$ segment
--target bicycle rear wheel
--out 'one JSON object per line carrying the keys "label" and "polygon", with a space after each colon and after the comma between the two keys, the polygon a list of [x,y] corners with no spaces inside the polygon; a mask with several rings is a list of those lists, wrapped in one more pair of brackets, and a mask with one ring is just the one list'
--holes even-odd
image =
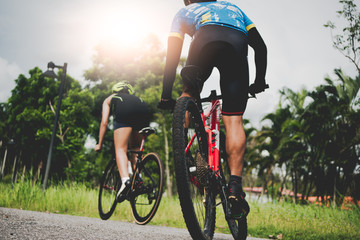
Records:
{"label": "bicycle rear wheel", "polygon": [[106,166],[105,170],[101,179],[99,193],[98,206],[99,214],[102,220],[106,220],[111,217],[115,209],[117,203],[116,199],[116,195],[121,185],[121,181],[118,170],[115,160],[113,160]]}
{"label": "bicycle rear wheel", "polygon": [[132,183],[130,197],[130,202],[132,209],[132,213],[136,223],[142,225],[146,224],[151,221],[155,214],[157,210],[160,203],[163,191],[164,174],[164,170],[162,162],[158,154],[154,153],[148,153],[143,159],[139,164],[138,162],[137,170],[134,175],[132,179]]}
{"label": "bicycle rear wheel", "polygon": [[[207,137],[199,110],[192,98],[184,97],[178,100],[174,109],[173,124],[173,146],[177,186],[179,197],[184,219],[189,232],[193,239],[199,240],[208,239],[212,239],[214,233],[216,208],[215,207],[215,197],[212,191],[207,191],[207,179],[208,175],[207,164],[208,148]],[[191,143],[187,153],[185,153],[188,143]],[[206,163],[202,165],[198,164],[199,160]]]}
{"label": "bicycle rear wheel", "polygon": [[[225,189],[220,193],[220,197],[222,201],[222,204],[226,220],[233,237],[237,240],[246,240],[247,236],[247,218],[245,217],[241,219],[237,220],[231,218],[230,205],[228,201],[227,202],[228,191],[226,186]],[[229,182],[230,174],[230,169],[228,165],[227,158],[225,142],[225,135],[221,131],[220,136],[220,174],[222,181],[224,187]]]}

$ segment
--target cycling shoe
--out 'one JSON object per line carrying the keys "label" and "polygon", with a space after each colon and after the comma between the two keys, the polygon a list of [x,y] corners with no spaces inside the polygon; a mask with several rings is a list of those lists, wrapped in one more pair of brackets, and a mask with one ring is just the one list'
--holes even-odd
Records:
{"label": "cycling shoe", "polygon": [[250,209],[249,205],[245,199],[246,195],[243,191],[241,186],[242,185],[238,183],[233,181],[229,183],[229,195],[228,199],[230,203],[231,211],[231,216],[236,219],[239,219],[248,215],[250,211]]}
{"label": "cycling shoe", "polygon": [[116,199],[118,203],[119,203],[123,202],[126,198],[130,189],[131,185],[131,184],[130,180],[127,180],[124,184],[123,182],[117,194],[117,198]]}

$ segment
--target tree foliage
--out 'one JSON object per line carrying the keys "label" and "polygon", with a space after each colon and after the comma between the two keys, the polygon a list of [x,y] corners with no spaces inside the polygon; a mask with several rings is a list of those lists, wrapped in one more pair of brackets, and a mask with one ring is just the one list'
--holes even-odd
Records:
{"label": "tree foliage", "polygon": [[[7,114],[1,130],[2,139],[5,143],[14,138],[15,143],[15,147],[14,151],[19,160],[19,163],[23,169],[33,170],[38,172],[43,171],[49,147],[49,143],[54,122],[56,103],[58,98],[60,84],[60,80],[53,79],[42,76],[42,71],[36,67],[29,71],[30,77],[28,78],[21,74],[15,81],[16,85],[7,103],[2,105],[6,107],[2,111]],[[80,83],[68,76],[65,81],[66,87],[60,113],[60,117],[54,147],[54,153],[51,167],[52,175],[62,178],[67,177],[74,179],[78,177],[70,172],[72,171],[67,172],[63,170],[78,162],[85,159],[84,152],[84,145],[88,130],[88,125],[92,118],[91,111],[93,108],[93,98],[89,91],[82,89]]]}
{"label": "tree foliage", "polygon": [[[343,4],[343,9],[337,12],[339,17],[343,17],[347,24],[342,30],[340,34],[332,35],[333,42],[333,46],[343,54],[347,58],[354,64],[359,74],[360,74],[360,64],[359,66],[360,58],[360,13],[358,10],[354,0],[340,0],[339,2]],[[336,25],[334,22],[328,21],[329,22],[323,26],[330,28],[331,32],[336,29]]]}
{"label": "tree foliage", "polygon": [[[346,20],[347,26],[343,28],[341,33],[333,37],[333,44],[344,56],[352,61],[359,72],[358,76],[354,78],[347,76],[339,69],[333,70],[337,79],[325,78],[325,83],[310,91],[304,89],[298,92],[285,88],[280,91],[281,97],[280,103],[275,112],[266,115],[263,120],[271,123],[269,126],[265,125],[253,136],[249,137],[250,143],[247,150],[247,157],[251,162],[247,170],[256,169],[263,182],[264,188],[270,190],[275,183],[278,187],[277,194],[283,190],[287,176],[291,181],[291,186],[295,196],[301,196],[302,201],[312,195],[321,196],[324,200],[328,195],[336,204],[341,204],[344,196],[350,195],[360,200],[360,137],[360,107],[359,103],[360,75],[359,66],[360,44],[360,15],[353,0],[340,0],[344,8],[337,13]],[[287,169],[282,181],[274,182],[274,169],[275,165],[280,169]],[[336,28],[334,22],[328,22],[325,26],[332,30]]]}

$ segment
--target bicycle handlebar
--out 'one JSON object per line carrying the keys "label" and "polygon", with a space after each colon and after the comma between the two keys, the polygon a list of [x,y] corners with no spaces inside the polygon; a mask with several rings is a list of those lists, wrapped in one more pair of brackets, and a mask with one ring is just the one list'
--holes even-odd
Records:
{"label": "bicycle handlebar", "polygon": [[202,102],[211,102],[213,100],[222,99],[222,95],[218,95],[216,94],[216,90],[212,90],[209,96],[210,97],[203,98],[199,100]]}
{"label": "bicycle handlebar", "polygon": [[[222,99],[222,95],[218,95],[216,94],[216,90],[212,90],[209,96],[204,98],[202,98],[201,97],[200,102],[210,102],[214,100]],[[247,97],[250,98],[256,98],[256,94],[260,93],[264,91],[269,88],[269,86],[267,83],[265,86],[264,84],[264,89],[262,91],[255,93],[255,92],[253,93],[249,92],[250,96]]]}

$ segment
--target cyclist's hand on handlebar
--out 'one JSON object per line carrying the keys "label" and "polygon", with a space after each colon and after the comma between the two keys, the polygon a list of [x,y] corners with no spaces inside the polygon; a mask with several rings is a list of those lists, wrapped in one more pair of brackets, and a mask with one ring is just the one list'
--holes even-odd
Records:
{"label": "cyclist's hand on handlebar", "polygon": [[173,110],[175,106],[176,101],[174,99],[170,98],[171,99],[161,99],[157,106],[159,109],[166,110]]}
{"label": "cyclist's hand on handlebar", "polygon": [[264,81],[260,83],[255,80],[255,83],[251,84],[249,87],[249,94],[253,97],[255,97],[255,94],[265,91],[265,89],[269,88],[269,85],[264,82],[266,81]]}

